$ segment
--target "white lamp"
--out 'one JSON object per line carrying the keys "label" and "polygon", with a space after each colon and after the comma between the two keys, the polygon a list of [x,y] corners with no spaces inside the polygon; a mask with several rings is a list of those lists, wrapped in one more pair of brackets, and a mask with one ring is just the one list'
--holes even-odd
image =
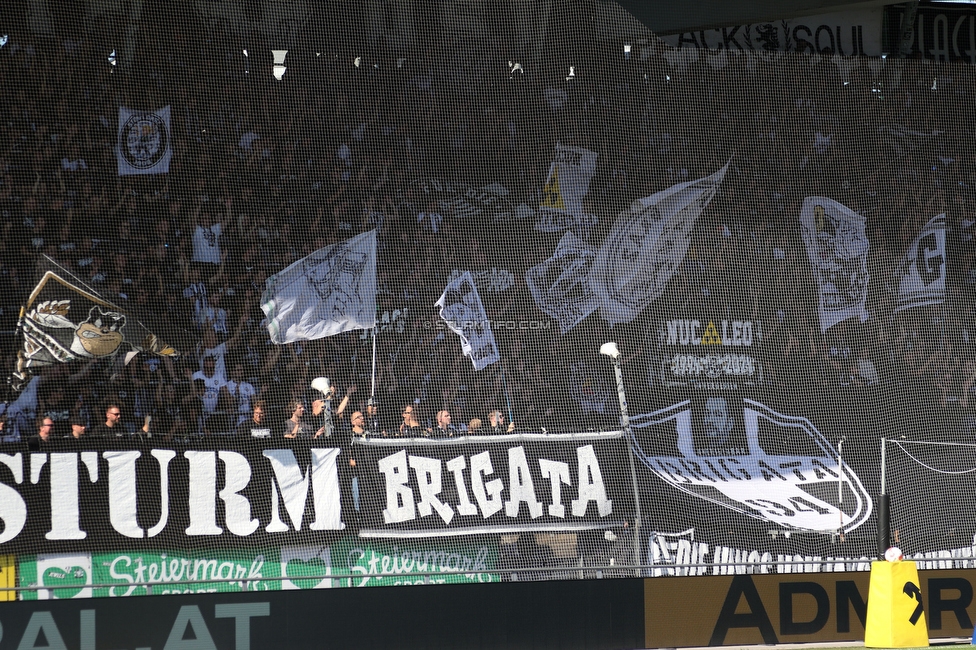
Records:
{"label": "white lamp", "polygon": [[614,342],[607,342],[602,345],[599,350],[601,354],[611,357],[613,359],[619,359],[620,353],[616,343]]}
{"label": "white lamp", "polygon": [[272,50],[273,60],[274,60],[273,75],[278,81],[282,80],[284,73],[285,75],[286,68],[284,64],[287,53],[287,50]]}

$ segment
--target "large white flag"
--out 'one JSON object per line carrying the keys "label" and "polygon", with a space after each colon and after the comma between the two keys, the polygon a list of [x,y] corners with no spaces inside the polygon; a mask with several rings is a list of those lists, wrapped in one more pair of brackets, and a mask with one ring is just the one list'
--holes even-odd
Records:
{"label": "large white flag", "polygon": [[555,319],[559,323],[561,334],[567,332],[599,307],[600,301],[588,283],[588,276],[597,252],[571,232],[566,232],[558,243],[555,251],[550,258],[528,270],[525,276],[525,281],[539,309]]}
{"label": "large white flag", "polygon": [[170,107],[166,106],[156,111],[136,111],[123,107],[119,107],[119,123],[116,149],[119,175],[156,174],[168,173],[173,152],[170,125]]}
{"label": "large white flag", "polygon": [[649,304],[661,294],[686,254],[691,234],[699,216],[715,194],[728,168],[728,164],[708,177],[676,185],[656,194],[634,201],[630,208],[621,213],[601,247],[589,276],[589,284],[600,300],[600,315],[611,325],[630,322]]}
{"label": "large white flag", "polygon": [[440,310],[440,314],[448,327],[460,336],[463,353],[471,358],[476,371],[497,361],[500,357],[484,307],[470,272],[466,271],[447,285],[442,295],[435,304]]}
{"label": "large white flag", "polygon": [[589,223],[590,219],[584,215],[582,201],[588,190],[589,184],[594,174],[598,154],[587,149],[557,145],[555,158],[551,164],[546,182],[543,189],[543,199],[539,207],[538,218],[535,229],[542,232],[557,232],[580,224]]}
{"label": "large white flag", "polygon": [[907,251],[898,268],[895,279],[898,284],[898,298],[895,313],[909,308],[941,304],[945,299],[947,258],[946,251],[946,221],[945,214],[940,214],[932,219],[924,226]]}
{"label": "large white flag", "polygon": [[838,202],[822,197],[805,197],[800,216],[803,237],[819,288],[819,304],[821,328],[824,333],[829,327],[856,315],[863,323],[868,317],[865,306],[869,276],[866,265],[869,242],[865,234],[865,218]]}
{"label": "large white flag", "polygon": [[320,338],[351,330],[372,328],[376,323],[376,231],[372,230],[342,242],[325,247],[298,261],[268,279],[261,306],[267,317],[269,334],[272,342],[279,344]]}

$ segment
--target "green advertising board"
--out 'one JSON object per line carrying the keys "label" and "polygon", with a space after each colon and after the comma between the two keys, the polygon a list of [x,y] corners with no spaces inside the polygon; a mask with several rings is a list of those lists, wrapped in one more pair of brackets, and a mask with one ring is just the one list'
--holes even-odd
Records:
{"label": "green advertising board", "polygon": [[37,588],[19,592],[22,600],[232,592],[376,586],[499,582],[501,576],[492,572],[496,566],[498,554],[494,541],[446,544],[434,546],[377,540],[366,540],[350,536],[329,545],[289,546],[259,551],[216,551],[209,553],[185,554],[170,551],[81,553],[20,556],[17,565],[17,582],[20,587]]}
{"label": "green advertising board", "polygon": [[[495,540],[478,543],[436,545],[361,539],[356,537],[347,537],[333,547],[333,556],[349,577],[335,580],[343,586],[356,587],[500,582],[500,575],[490,572],[496,567],[498,552]],[[439,575],[425,575],[432,572],[439,572]]]}
{"label": "green advertising board", "polygon": [[[18,581],[20,586],[46,588],[35,591],[22,591],[22,599],[60,599],[80,597],[117,597],[122,596],[279,590],[279,580],[267,580],[281,576],[280,564],[267,554],[230,551],[190,555],[171,552],[140,552],[132,552],[50,555],[23,557],[18,566]],[[139,583],[151,583],[146,586],[135,586]]]}

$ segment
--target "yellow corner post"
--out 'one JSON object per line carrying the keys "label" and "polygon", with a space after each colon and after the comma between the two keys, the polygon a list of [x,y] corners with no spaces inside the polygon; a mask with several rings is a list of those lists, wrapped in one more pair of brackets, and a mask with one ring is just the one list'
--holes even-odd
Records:
{"label": "yellow corner post", "polygon": [[889,562],[876,560],[872,565],[870,579],[865,636],[865,646],[875,648],[893,648],[928,647],[929,640],[916,562],[908,561]]}

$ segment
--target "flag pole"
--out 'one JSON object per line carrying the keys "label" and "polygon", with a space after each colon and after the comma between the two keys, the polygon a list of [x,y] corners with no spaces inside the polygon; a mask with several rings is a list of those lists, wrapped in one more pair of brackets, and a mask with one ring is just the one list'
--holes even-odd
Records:
{"label": "flag pole", "polygon": [[501,376],[503,383],[503,391],[505,396],[508,413],[509,421],[510,423],[514,423],[514,419],[512,413],[511,405],[507,388],[507,382],[505,378],[505,369],[503,365],[501,372]]}
{"label": "flag pole", "polygon": [[369,403],[375,405],[375,392],[376,370],[376,327],[374,323],[372,330],[372,362],[371,385]]}

